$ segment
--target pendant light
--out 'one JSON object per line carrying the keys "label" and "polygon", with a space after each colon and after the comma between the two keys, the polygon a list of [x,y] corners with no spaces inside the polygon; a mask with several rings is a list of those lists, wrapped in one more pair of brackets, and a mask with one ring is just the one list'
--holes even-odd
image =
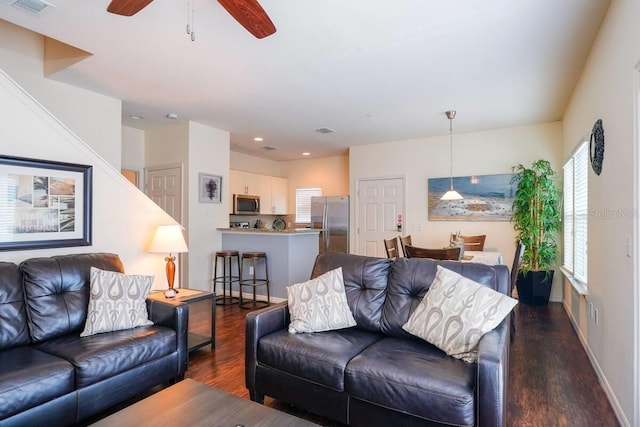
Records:
{"label": "pendant light", "polygon": [[453,189],[453,171],[452,167],[453,161],[452,140],[453,142],[452,122],[456,114],[456,110],[450,110],[445,113],[450,123],[449,137],[450,145],[450,190],[445,193],[441,198],[441,200],[458,200],[463,199],[463,196]]}

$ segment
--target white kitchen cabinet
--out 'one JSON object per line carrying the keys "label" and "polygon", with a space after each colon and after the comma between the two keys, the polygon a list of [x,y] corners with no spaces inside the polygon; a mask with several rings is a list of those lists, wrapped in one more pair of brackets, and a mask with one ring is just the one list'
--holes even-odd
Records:
{"label": "white kitchen cabinet", "polygon": [[254,195],[258,195],[258,175],[253,173],[235,170],[230,170],[229,181],[229,199],[230,213],[233,213],[233,194]]}
{"label": "white kitchen cabinet", "polygon": [[273,214],[272,197],[272,189],[271,187],[272,177],[263,175],[260,175],[258,182],[258,194],[260,197],[260,214]]}
{"label": "white kitchen cabinet", "polygon": [[271,203],[273,207],[273,213],[276,214],[284,215],[288,214],[288,180],[285,178],[276,177],[272,177],[271,182]]}
{"label": "white kitchen cabinet", "polygon": [[233,194],[255,195],[260,196],[261,207],[260,214],[274,214],[283,215],[287,214],[288,181],[286,178],[276,177],[235,170],[230,170],[230,201],[231,213],[233,208]]}
{"label": "white kitchen cabinet", "polygon": [[258,184],[261,206],[261,214],[266,214],[287,215],[287,204],[288,180],[284,178],[270,176],[260,175]]}

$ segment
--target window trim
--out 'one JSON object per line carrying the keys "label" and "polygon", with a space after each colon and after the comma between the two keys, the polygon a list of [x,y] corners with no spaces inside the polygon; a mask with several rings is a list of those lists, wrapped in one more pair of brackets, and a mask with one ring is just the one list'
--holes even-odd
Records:
{"label": "window trim", "polygon": [[[562,264],[560,269],[562,273],[567,279],[578,294],[588,296],[588,286],[587,282],[588,266],[588,187],[589,165],[588,139],[584,137],[571,154],[563,166],[563,190],[567,193],[567,185],[569,185],[567,174],[567,166],[570,165],[571,173],[570,191],[571,200],[566,199],[567,194],[564,195],[563,222],[562,243],[563,241],[563,255]],[[584,241],[577,243],[582,243],[583,249],[580,251],[580,245],[576,246],[576,225],[578,216],[584,216]],[[567,203],[571,203],[571,214],[572,222],[570,231],[571,241],[569,242],[567,238]],[[576,191],[576,176],[580,176],[584,178],[584,192]],[[582,265],[584,269],[584,274],[575,274],[577,254],[583,258],[583,264],[578,263],[578,268]],[[571,252],[572,254],[571,265],[567,266],[565,257],[568,243],[571,243]],[[580,196],[583,192],[584,200],[579,201],[581,207],[580,212],[576,212],[576,195]],[[582,160],[582,171],[577,169],[576,159]]]}
{"label": "window trim", "polygon": [[[295,224],[302,224],[311,223],[311,210],[310,201],[311,197],[318,196],[322,196],[322,188],[316,186],[312,187],[300,187],[295,189]],[[304,197],[307,197],[309,201],[308,211],[309,215],[309,221],[299,220],[299,198],[303,195],[298,193],[309,193]]]}

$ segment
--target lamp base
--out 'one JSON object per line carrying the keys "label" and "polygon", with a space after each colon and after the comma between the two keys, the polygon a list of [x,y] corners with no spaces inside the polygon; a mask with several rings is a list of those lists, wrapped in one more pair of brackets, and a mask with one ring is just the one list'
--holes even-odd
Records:
{"label": "lamp base", "polygon": [[166,290],[165,289],[164,294],[165,298],[170,299],[172,299],[176,297],[177,291],[171,288]]}

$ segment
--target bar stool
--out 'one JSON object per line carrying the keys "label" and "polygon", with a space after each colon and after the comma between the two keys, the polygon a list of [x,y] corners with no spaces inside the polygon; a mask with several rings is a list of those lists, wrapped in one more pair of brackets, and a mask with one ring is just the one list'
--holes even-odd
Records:
{"label": "bar stool", "polygon": [[[213,291],[216,292],[216,284],[222,284],[222,295],[218,295],[216,298],[216,305],[231,305],[239,302],[239,298],[232,296],[232,289],[233,283],[240,283],[241,275],[241,268],[239,251],[235,250],[223,250],[215,252],[214,265]],[[217,274],[219,261],[222,261],[222,275],[220,276]],[[233,264],[235,260],[235,263],[237,275],[233,275]],[[226,291],[227,285],[229,290],[229,295],[227,296]]]}
{"label": "bar stool", "polygon": [[[242,255],[242,272],[248,272],[249,278],[245,278],[241,273],[240,288],[240,298],[239,307],[247,309],[263,308],[270,305],[269,286],[267,257],[265,252],[244,252]],[[256,286],[266,286],[267,297],[267,301],[260,301],[256,299]],[[243,295],[242,288],[246,286],[252,287],[253,299],[243,301]],[[263,275],[258,274],[257,268],[261,263],[263,267],[262,271]],[[248,269],[245,262],[249,263]]]}

